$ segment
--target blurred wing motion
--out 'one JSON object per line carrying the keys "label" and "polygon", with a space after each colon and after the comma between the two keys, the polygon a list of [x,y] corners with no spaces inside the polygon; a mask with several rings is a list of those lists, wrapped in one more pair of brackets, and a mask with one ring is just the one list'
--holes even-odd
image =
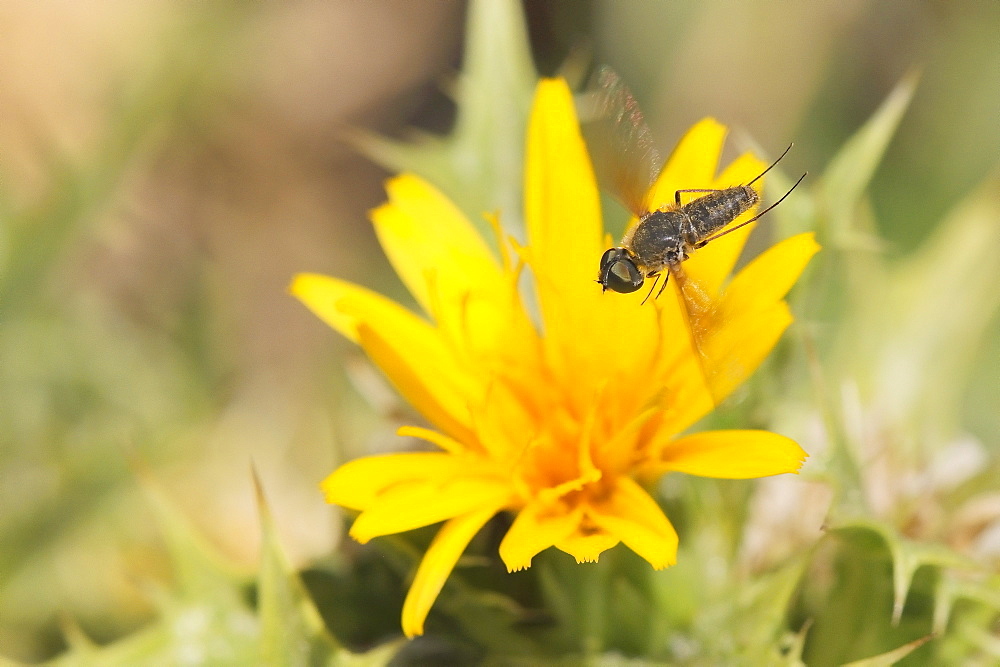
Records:
{"label": "blurred wing motion", "polygon": [[718,335],[726,327],[718,302],[700,284],[686,273],[682,264],[668,269],[673,281],[681,312],[707,389],[715,405],[719,405],[747,375],[741,357],[735,350],[727,349]]}
{"label": "blurred wing motion", "polygon": [[620,77],[610,68],[602,66],[597,75],[597,90],[593,94],[594,106],[583,125],[583,129],[599,183],[637,218],[649,212],[647,198],[661,167],[660,157],[654,146],[651,134],[636,100]]}
{"label": "blurred wing motion", "polygon": [[[597,90],[594,94],[594,106],[583,128],[598,179],[602,187],[616,198],[638,219],[650,213],[649,196],[661,167],[660,157],[654,146],[651,133],[635,98],[620,77],[610,68],[602,67],[597,74]],[[732,368],[734,355],[721,349],[714,337],[721,324],[717,301],[678,265],[669,269],[681,307],[681,312],[707,388],[716,405],[728,395],[743,376],[741,368]]]}

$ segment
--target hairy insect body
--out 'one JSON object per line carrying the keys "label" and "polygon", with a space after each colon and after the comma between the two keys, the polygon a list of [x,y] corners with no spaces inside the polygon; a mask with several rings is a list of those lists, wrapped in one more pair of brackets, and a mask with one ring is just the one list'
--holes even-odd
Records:
{"label": "hairy insect body", "polygon": [[662,211],[654,211],[639,221],[623,241],[622,246],[630,251],[641,271],[645,275],[684,260],[685,250],[694,231],[689,217],[679,209]]}
{"label": "hairy insect body", "polygon": [[642,272],[647,276],[657,273],[669,266],[675,266],[686,259],[689,253],[700,246],[704,240],[712,236],[756,204],[759,198],[755,190],[748,186],[740,186],[711,192],[687,204],[671,209],[654,211],[643,217],[623,240],[622,247],[628,249]]}
{"label": "hairy insect body", "polygon": [[[709,273],[700,271],[685,272],[684,262],[698,249],[759,219],[785,199],[803,181],[804,173],[781,198],[762,211],[748,215],[761,198],[753,186],[786,155],[791,145],[769,166],[747,183],[723,189],[694,188],[675,190],[673,202],[648,201],[660,175],[660,163],[649,132],[634,97],[617,75],[605,68],[600,73],[596,120],[587,131],[589,145],[600,180],[637,220],[618,246],[608,248],[600,258],[597,282],[603,290],[625,294],[637,292],[648,279],[653,283],[641,304],[662,294],[669,281],[676,286],[675,293],[707,387],[717,404],[732,390],[732,380],[746,369],[732,367],[729,356],[706,352],[712,347],[712,334],[720,329],[725,312],[717,307],[721,304],[718,284],[708,284]],[[747,219],[736,222],[746,212]]]}
{"label": "hairy insect body", "polygon": [[688,217],[697,239],[695,245],[719,231],[755,205],[760,200],[757,193],[751,186],[740,186],[709,193],[685,205],[681,209]]}

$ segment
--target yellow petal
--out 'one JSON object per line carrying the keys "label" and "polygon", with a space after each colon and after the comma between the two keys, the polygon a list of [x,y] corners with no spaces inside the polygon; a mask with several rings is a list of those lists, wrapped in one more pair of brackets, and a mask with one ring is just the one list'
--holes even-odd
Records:
{"label": "yellow petal", "polygon": [[798,279],[810,259],[821,247],[816,243],[814,233],[803,233],[784,240],[776,244],[756,258],[737,274],[727,289],[724,298],[732,303],[732,309],[753,310],[768,305],[784,297]]}
{"label": "yellow petal", "polygon": [[654,432],[662,436],[666,435],[671,437],[685,430],[714,409],[712,397],[707,391],[701,369],[693,351],[689,351],[684,359],[667,370],[652,376],[659,379],[663,389],[656,403],[661,407],[661,413],[656,416],[645,430],[646,433]]}
{"label": "yellow petal", "polygon": [[293,282],[289,290],[323,320],[352,340],[361,343],[372,359],[388,377],[404,397],[441,430],[461,441],[470,440],[468,402],[481,395],[483,379],[466,371],[433,327],[398,304],[371,291],[335,278],[313,274],[299,274]]}
{"label": "yellow petal", "polygon": [[[725,167],[714,180],[714,187],[724,189],[749,184],[763,173],[768,164],[750,152],[742,154]],[[760,178],[753,185],[760,195],[760,185],[764,182],[765,178]]]}
{"label": "yellow petal", "polygon": [[357,326],[362,322],[390,331],[410,331],[412,335],[430,339],[437,335],[426,322],[395,302],[372,291],[342,280],[318,274],[297,274],[288,290],[307,306],[318,317],[344,336],[356,343],[358,339]]}
{"label": "yellow petal", "polygon": [[328,503],[354,509],[364,510],[373,504],[385,489],[404,482],[443,480],[453,476],[467,465],[464,458],[443,453],[425,452],[412,452],[365,457],[351,461],[339,467],[320,484]]}
{"label": "yellow petal", "polygon": [[807,456],[800,446],[789,438],[765,431],[749,430],[704,432],[684,437],[669,443],[660,449],[658,460],[661,469],[714,478],[743,479],[797,472]]}
{"label": "yellow petal", "polygon": [[474,471],[461,471],[461,476],[443,482],[428,482],[418,481],[398,484],[385,489],[356,519],[350,530],[351,537],[363,543],[375,537],[402,532],[429,525],[487,507],[503,507],[511,497],[511,488],[505,481],[485,476],[476,476]]}
{"label": "yellow petal", "polygon": [[603,233],[597,184],[578,124],[570,90],[563,80],[547,79],[539,82],[529,121],[525,176],[525,215],[530,247],[520,252],[533,271],[545,336],[543,340],[550,364],[558,375],[586,356],[586,337],[581,337],[578,332],[594,330],[593,302],[601,293],[595,281],[603,248]]}
{"label": "yellow petal", "polygon": [[588,153],[579,128],[571,92],[563,79],[542,79],[537,86],[528,128],[525,186],[526,225],[537,270],[544,271],[552,277],[569,282],[588,281],[592,284],[597,272],[603,234],[597,185]]}
{"label": "yellow petal", "polygon": [[582,514],[581,508],[576,507],[569,509],[564,503],[551,503],[533,502],[524,507],[518,514],[499,546],[499,554],[510,572],[521,570],[530,566],[532,558],[540,552],[569,537],[578,528]]}
{"label": "yellow petal", "polygon": [[[725,280],[733,269],[742,252],[748,237],[758,223],[753,222],[710,242],[704,247],[695,251],[684,264],[685,270],[691,278],[698,281],[709,294],[716,295]],[[712,187],[722,189],[747,184],[761,173],[768,165],[750,153],[742,155],[728,166],[716,180]],[[759,206],[755,206],[733,220],[726,228],[732,228],[756,215]],[[763,186],[763,178],[754,184],[759,197]]]}
{"label": "yellow petal", "polygon": [[673,565],[676,561],[678,537],[673,527],[655,500],[631,478],[621,477],[607,500],[595,505],[589,515],[595,524],[618,539],[657,569],[661,569]]}
{"label": "yellow petal", "polygon": [[519,303],[514,279],[507,274],[472,225],[446,197],[428,183],[413,175],[404,174],[386,182],[390,201],[372,211],[371,216],[382,246],[397,272],[417,300],[458,348],[477,354],[490,353],[516,346],[524,347],[523,339],[533,337],[533,331]]}
{"label": "yellow petal", "polygon": [[[650,193],[648,201],[653,209],[675,205],[675,192],[682,189],[715,188],[715,175],[719,159],[728,129],[713,118],[705,118],[690,128],[677,145],[666,162]],[[698,195],[682,195],[682,203],[689,201]]]}
{"label": "yellow petal", "polygon": [[404,603],[402,613],[402,625],[404,633],[410,638],[423,634],[425,619],[444,584],[464,550],[475,535],[500,508],[499,507],[484,509],[451,519],[440,530],[428,548],[418,568]]}
{"label": "yellow petal", "polygon": [[523,358],[518,360],[513,360],[504,368],[497,370],[500,376],[509,374],[515,377],[506,377],[506,382],[498,381],[489,385],[481,404],[473,408],[473,419],[481,446],[494,460],[503,461],[519,458],[522,454],[527,441],[542,428],[539,422],[544,422],[546,415],[538,413],[538,407],[530,403],[530,398],[537,389],[539,380],[537,362]]}
{"label": "yellow petal", "polygon": [[601,553],[617,545],[621,541],[617,537],[601,531],[595,532],[587,532],[577,531],[566,538],[558,541],[554,546],[574,557],[578,563],[597,562]]}
{"label": "yellow petal", "polygon": [[708,359],[707,368],[711,374],[712,390],[717,401],[725,398],[751,375],[769,354],[793,319],[788,307],[784,300],[750,313],[741,313],[725,322],[702,346]]}
{"label": "yellow petal", "polygon": [[502,282],[502,274],[497,260],[473,226],[450,200],[427,182],[412,174],[402,174],[387,181],[386,185],[389,201],[370,212],[376,232],[384,251],[398,274],[425,311],[433,312],[428,276],[433,274],[435,281],[452,289],[474,290],[487,286],[493,288]]}
{"label": "yellow petal", "polygon": [[436,445],[447,452],[454,454],[460,454],[467,450],[469,443],[461,443],[443,434],[433,430],[415,426],[403,426],[397,429],[397,435],[404,437],[415,437]]}
{"label": "yellow petal", "polygon": [[459,366],[437,337],[425,336],[423,332],[412,330],[388,331],[375,329],[363,324],[358,326],[360,343],[367,354],[392,382],[402,396],[433,424],[456,441],[474,443],[469,404],[480,399],[483,389],[480,383],[485,379],[469,374]]}

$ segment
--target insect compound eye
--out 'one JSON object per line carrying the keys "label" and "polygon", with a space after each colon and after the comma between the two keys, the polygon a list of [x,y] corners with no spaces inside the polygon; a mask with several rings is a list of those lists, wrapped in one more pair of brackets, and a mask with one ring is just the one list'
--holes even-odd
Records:
{"label": "insect compound eye", "polygon": [[610,290],[621,293],[627,293],[635,291],[640,288],[644,281],[644,277],[632,259],[623,248],[611,248],[605,252],[601,259],[599,282],[605,290]]}
{"label": "insect compound eye", "polygon": [[607,284],[607,288],[620,293],[628,293],[636,291],[643,285],[644,279],[642,275],[632,260],[626,257],[620,259],[610,266],[608,274]]}
{"label": "insect compound eye", "polygon": [[604,276],[605,276],[609,266],[615,261],[616,261],[621,254],[621,250],[617,248],[611,248],[604,253],[600,261],[600,268],[599,272],[601,278],[600,282],[604,283]]}

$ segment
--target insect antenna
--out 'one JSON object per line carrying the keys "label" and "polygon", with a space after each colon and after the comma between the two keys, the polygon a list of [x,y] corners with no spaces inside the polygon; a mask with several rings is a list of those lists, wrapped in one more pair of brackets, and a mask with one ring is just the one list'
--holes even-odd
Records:
{"label": "insect antenna", "polygon": [[790,150],[794,146],[794,142],[789,144],[789,145],[781,155],[770,165],[760,174],[748,183],[747,185],[751,185],[762,177],[782,160],[783,158]]}
{"label": "insect antenna", "polygon": [[734,231],[757,220],[774,208],[784,200],[801,182],[807,176],[808,172],[805,172],[796,182],[784,195],[771,205],[750,219],[742,223],[713,236],[705,239],[698,243],[697,247],[702,247],[709,242]]}

